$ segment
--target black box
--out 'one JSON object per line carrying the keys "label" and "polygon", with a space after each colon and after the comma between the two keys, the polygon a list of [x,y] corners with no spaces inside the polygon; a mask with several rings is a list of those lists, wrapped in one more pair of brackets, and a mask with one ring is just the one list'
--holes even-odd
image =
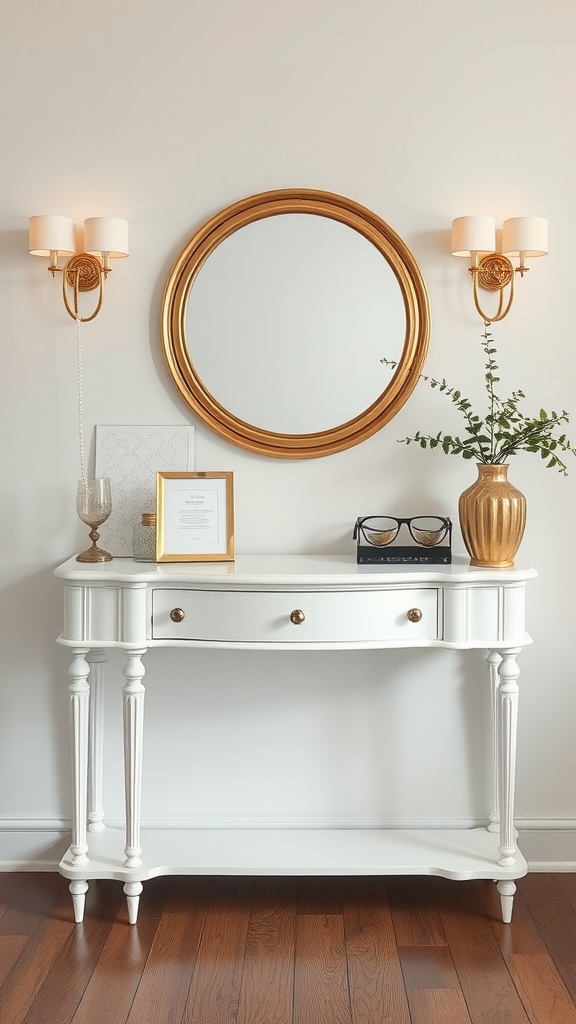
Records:
{"label": "black box", "polygon": [[357,544],[357,564],[383,564],[428,565],[451,564],[452,558],[451,547],[443,545],[432,549],[417,545],[403,546],[391,544],[385,551],[377,547]]}

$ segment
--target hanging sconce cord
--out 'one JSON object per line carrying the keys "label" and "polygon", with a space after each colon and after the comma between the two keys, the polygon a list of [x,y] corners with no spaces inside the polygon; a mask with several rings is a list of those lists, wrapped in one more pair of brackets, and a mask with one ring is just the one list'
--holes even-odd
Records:
{"label": "hanging sconce cord", "polygon": [[76,340],[77,362],[77,394],[78,416],[79,450],[81,474],[82,481],[86,481],[86,475],[84,445],[83,403],[83,378],[82,355],[81,318],[78,313],[75,318],[76,322]]}

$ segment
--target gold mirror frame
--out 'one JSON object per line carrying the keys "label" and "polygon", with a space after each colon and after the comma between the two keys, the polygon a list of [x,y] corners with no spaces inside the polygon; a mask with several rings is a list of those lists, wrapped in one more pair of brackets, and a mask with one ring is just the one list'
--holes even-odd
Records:
{"label": "gold mirror frame", "polygon": [[[324,456],[345,450],[366,440],[397,414],[413,391],[423,367],[428,350],[430,322],[428,296],[418,265],[406,245],[387,223],[366,208],[342,196],[317,190],[286,189],[265,192],[248,197],[227,207],[208,220],[190,240],[173,266],[164,291],[161,328],[165,355],[172,376],[183,398],[197,416],[221,436],[234,444],[260,454],[283,458],[307,458]],[[406,315],[406,326],[404,346],[395,373],[385,390],[369,407],[355,417],[332,428],[314,433],[298,434],[276,433],[241,420],[224,408],[207,389],[196,372],[188,349],[185,326],[187,305],[196,277],[208,257],[223,240],[246,225],[264,218],[289,213],[307,213],[334,219],[359,232],[377,248],[392,269],[400,287]]]}

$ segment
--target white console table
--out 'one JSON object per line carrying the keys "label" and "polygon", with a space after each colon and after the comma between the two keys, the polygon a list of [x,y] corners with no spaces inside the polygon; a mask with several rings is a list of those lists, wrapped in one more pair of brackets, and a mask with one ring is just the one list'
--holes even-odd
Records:
{"label": "white console table", "polygon": [[[517,654],[531,640],[525,631],[525,586],[537,573],[531,568],[481,569],[458,557],[450,567],[360,566],[345,556],[241,556],[231,563],[142,564],[123,558],[95,565],[82,564],[71,558],[54,571],[64,584],[64,629],[58,641],[71,649],[70,685],[73,761],[72,843],[60,863],[60,872],[69,879],[76,921],[82,921],[89,878],[122,879],[131,923],[136,922],[142,881],[161,874],[340,875],[435,874],[456,879],[490,878],[497,882],[504,922],[511,919],[515,880],[528,872],[526,863],[516,846],[513,816],[518,688]],[[265,649],[270,651],[417,648],[485,649],[492,697],[493,803],[486,827],[455,830],[306,829],[298,830],[142,830],[140,824],[144,691],[142,658],[149,647]],[[107,647],[124,651],[124,774],[126,818],[125,833],[105,827],[102,806],[102,695]]]}

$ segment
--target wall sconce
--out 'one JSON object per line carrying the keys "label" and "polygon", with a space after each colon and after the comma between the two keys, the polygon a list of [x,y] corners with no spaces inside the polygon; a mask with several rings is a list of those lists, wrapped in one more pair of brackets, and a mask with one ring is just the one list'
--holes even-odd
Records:
{"label": "wall sconce", "polygon": [[[452,255],[471,259],[469,271],[472,276],[474,301],[477,311],[486,323],[501,321],[507,315],[513,302],[515,273],[519,273],[522,278],[529,269],[526,259],[545,255],[548,251],[548,221],[543,217],[516,217],[504,221],[502,232],[502,252],[496,252],[496,228],[494,218],[479,216],[467,216],[454,219],[452,227]],[[490,315],[486,314],[481,307],[478,293],[479,287],[489,291],[499,292],[497,313]],[[511,258],[519,258],[519,265],[514,268]]]}
{"label": "wall sconce", "polygon": [[[62,272],[62,287],[64,303],[67,311],[74,320],[84,323],[93,320],[102,307],[104,282],[111,271],[110,259],[129,256],[128,231],[128,222],[119,218],[95,217],[87,219],[84,223],[84,251],[77,252],[75,222],[69,218],[60,216],[34,216],[29,219],[29,250],[31,254],[50,259],[48,270],[54,275]],[[84,317],[79,316],[79,293],[92,290],[99,289],[96,307],[90,316]],[[73,297],[72,306],[69,300],[69,292]],[[60,266],[60,259],[66,261]]]}

